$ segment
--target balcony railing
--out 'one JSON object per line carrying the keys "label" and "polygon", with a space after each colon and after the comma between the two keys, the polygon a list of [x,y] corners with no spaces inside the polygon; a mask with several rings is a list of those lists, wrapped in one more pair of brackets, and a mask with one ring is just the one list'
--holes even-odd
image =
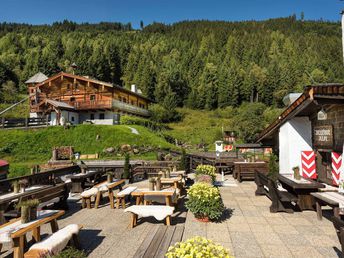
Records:
{"label": "balcony railing", "polygon": [[69,105],[74,106],[77,110],[81,110],[98,109],[111,109],[112,107],[112,101],[110,100],[96,100],[92,101],[82,101],[68,102]]}
{"label": "balcony railing", "polygon": [[112,105],[113,107],[126,112],[133,113],[139,115],[145,116],[149,116],[149,114],[150,114],[148,110],[132,105],[131,105],[127,103],[122,102],[118,100],[112,100]]}

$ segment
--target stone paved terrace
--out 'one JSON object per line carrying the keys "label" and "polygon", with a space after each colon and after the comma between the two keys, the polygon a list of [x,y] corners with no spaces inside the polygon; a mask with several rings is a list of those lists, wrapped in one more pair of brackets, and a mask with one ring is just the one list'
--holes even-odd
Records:
{"label": "stone paved terrace", "polygon": [[[297,212],[293,214],[279,213],[274,214],[269,212],[270,201],[266,196],[254,196],[256,187],[254,182],[236,183],[230,175],[227,180],[232,186],[220,188],[225,206],[231,210],[223,221],[219,223],[199,223],[191,213],[176,213],[177,217],[172,219],[172,223],[185,224],[183,239],[198,235],[209,238],[227,247],[235,257],[280,257],[284,258],[291,257],[341,257],[340,250],[340,245],[331,222],[326,218],[318,222],[315,211]],[[80,209],[80,203],[74,203],[71,210],[59,223],[60,227],[72,223],[84,224],[84,228],[81,232],[80,239],[89,257],[104,257],[111,258],[132,257],[146,236],[150,233],[157,223],[154,219],[142,223],[133,229],[129,229],[129,214],[124,213],[122,209],[110,209],[107,204],[96,210]],[[42,232],[48,232],[49,228],[44,226]],[[8,251],[3,257],[11,257]]]}

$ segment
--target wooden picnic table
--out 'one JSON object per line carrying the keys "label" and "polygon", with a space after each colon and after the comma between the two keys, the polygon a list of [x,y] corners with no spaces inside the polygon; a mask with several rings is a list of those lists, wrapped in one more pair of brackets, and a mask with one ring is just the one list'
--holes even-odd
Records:
{"label": "wooden picnic table", "polygon": [[278,179],[282,186],[289,192],[297,196],[298,198],[297,204],[301,211],[304,210],[314,210],[315,202],[314,197],[310,194],[313,192],[318,192],[320,188],[325,188],[325,185],[321,183],[308,179],[300,178],[302,179],[298,180],[295,179],[290,176],[279,174]]}
{"label": "wooden picnic table", "polygon": [[148,189],[138,189],[134,191],[130,194],[134,197],[136,197],[136,205],[144,204],[143,203],[143,197],[148,195],[153,196],[161,196],[165,197],[165,201],[167,206],[171,206],[172,201],[172,197],[176,194],[176,189],[166,189],[158,191],[151,191]]}
{"label": "wooden picnic table", "polygon": [[[9,235],[13,241],[13,258],[24,258],[24,251],[26,240],[26,235],[28,232],[32,232],[33,240],[38,243],[41,239],[41,234],[40,230],[41,226],[50,222],[52,233],[58,231],[57,219],[65,214],[65,211],[61,210],[54,211],[46,210],[41,212],[36,220],[25,224],[21,224],[21,218],[15,219],[5,224],[0,226],[0,234],[2,229],[3,230],[9,229],[15,227],[19,228]],[[0,242],[0,252],[1,250],[1,244]]]}
{"label": "wooden picnic table", "polygon": [[74,193],[80,193],[85,189],[85,185],[88,180],[96,179],[96,177],[98,177],[100,178],[102,174],[105,174],[101,171],[89,171],[91,172],[84,173],[80,173],[68,176],[66,177],[69,178],[71,180],[72,184],[71,192]]}
{"label": "wooden picnic table", "polygon": [[334,216],[338,218],[340,218],[340,214],[339,203],[343,203],[344,205],[344,195],[337,192],[316,192],[311,194],[315,199],[317,215],[318,220],[322,220],[322,206],[330,206],[333,210]]}
{"label": "wooden picnic table", "polygon": [[125,182],[124,178],[120,180],[115,180],[114,182],[110,183],[109,183],[106,181],[96,185],[94,186],[100,189],[97,194],[95,204],[95,209],[97,209],[99,205],[102,193],[101,189],[102,187],[107,188],[108,193],[110,202],[110,205],[111,209],[114,209],[114,195],[113,190],[117,187],[119,187],[120,190],[122,190],[122,186]]}
{"label": "wooden picnic table", "polygon": [[53,186],[51,185],[37,185],[39,186],[34,186],[26,188],[25,192],[21,192],[17,193],[11,192],[4,194],[0,195],[0,225],[6,223],[6,219],[5,219],[4,215],[11,202],[19,200],[28,196],[36,194],[40,192],[49,188],[53,188]]}
{"label": "wooden picnic table", "polygon": [[180,184],[178,183],[181,183],[182,178],[180,177],[173,177],[169,178],[161,178],[161,184],[166,185],[166,184],[169,185],[173,186],[176,189],[180,189]]}

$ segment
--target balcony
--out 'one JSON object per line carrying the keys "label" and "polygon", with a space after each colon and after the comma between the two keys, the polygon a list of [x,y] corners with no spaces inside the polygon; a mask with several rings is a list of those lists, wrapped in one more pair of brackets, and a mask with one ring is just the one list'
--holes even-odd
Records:
{"label": "balcony", "polygon": [[112,100],[112,104],[113,108],[120,109],[118,110],[122,111],[138,115],[145,116],[149,116],[149,114],[150,114],[148,110],[126,103],[122,102],[118,100]]}
{"label": "balcony", "polygon": [[68,102],[69,105],[74,106],[76,110],[89,110],[108,109],[112,109],[112,101],[110,100],[95,100],[93,101],[80,101]]}

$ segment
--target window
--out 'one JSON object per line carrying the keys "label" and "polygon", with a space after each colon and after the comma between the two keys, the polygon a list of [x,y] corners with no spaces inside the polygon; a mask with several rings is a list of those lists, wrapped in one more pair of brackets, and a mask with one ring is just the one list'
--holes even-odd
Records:
{"label": "window", "polygon": [[70,100],[70,102],[74,102],[75,101],[75,97],[71,97]]}
{"label": "window", "polygon": [[100,113],[99,115],[99,119],[102,120],[106,119],[105,118],[105,114],[104,113]]}
{"label": "window", "polygon": [[90,95],[90,101],[92,101],[96,100],[96,95]]}
{"label": "window", "polygon": [[94,114],[90,114],[90,120],[94,120],[95,118]]}
{"label": "window", "polygon": [[75,121],[74,116],[71,117],[71,118],[72,123],[73,122]]}

